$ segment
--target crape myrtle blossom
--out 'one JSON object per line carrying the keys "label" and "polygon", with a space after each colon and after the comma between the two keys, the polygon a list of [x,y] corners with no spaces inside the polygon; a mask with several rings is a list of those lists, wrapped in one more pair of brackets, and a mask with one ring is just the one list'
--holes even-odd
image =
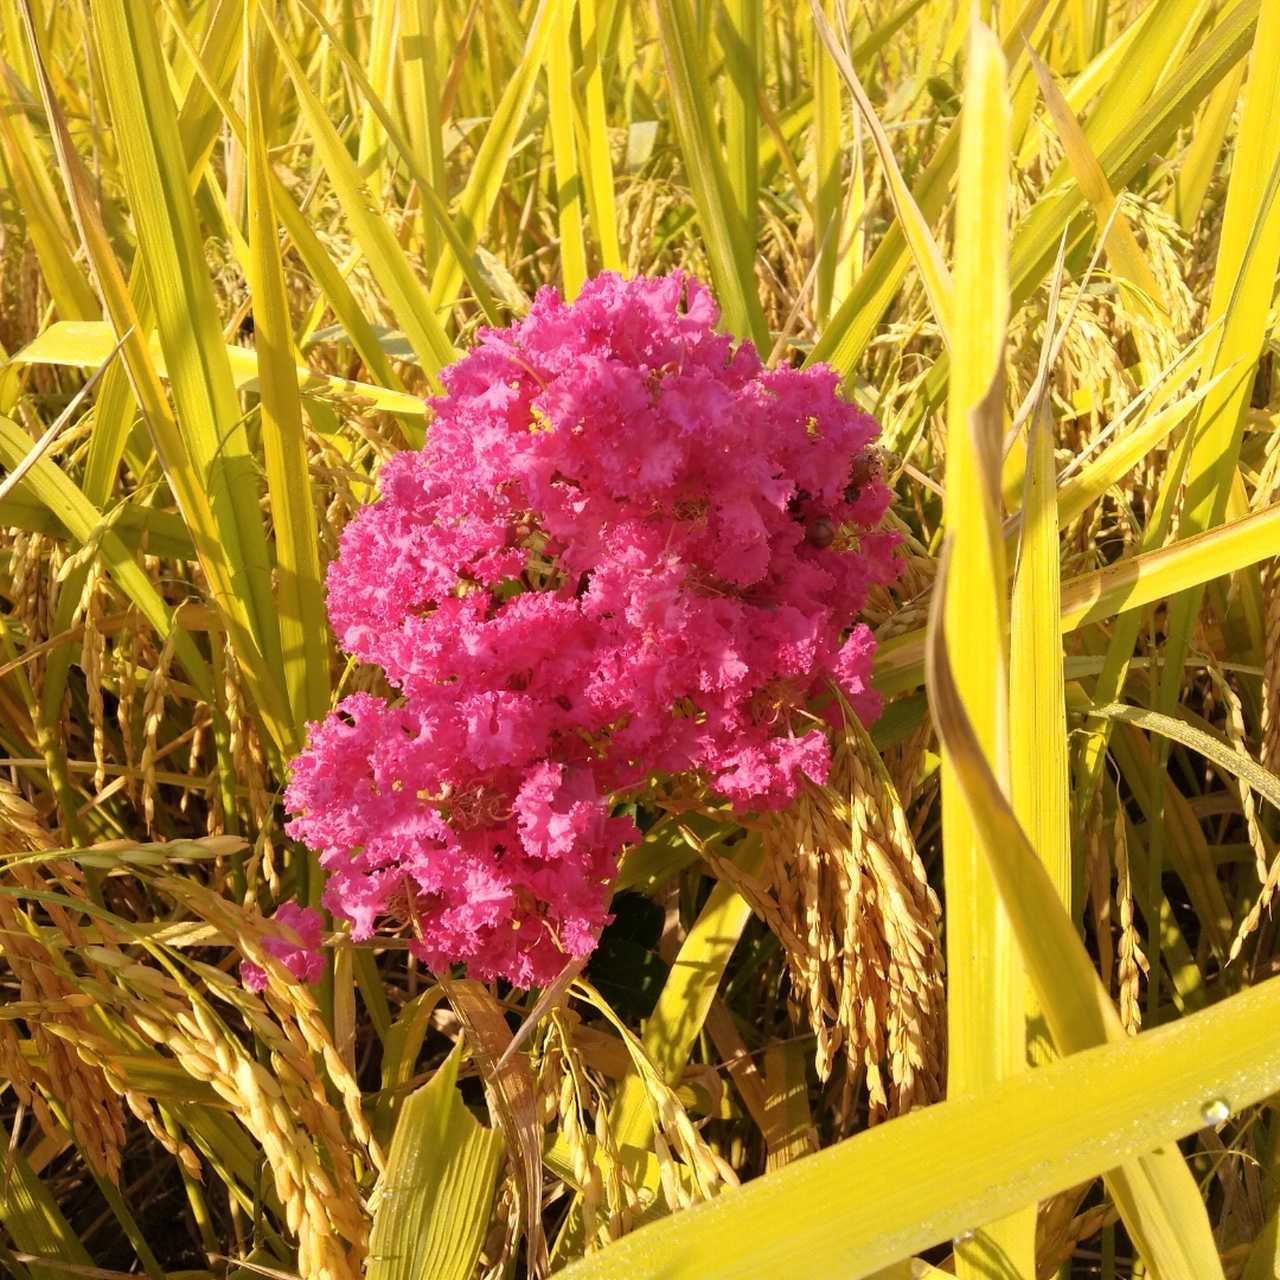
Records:
{"label": "crape myrtle blossom", "polygon": [[[300,907],[293,903],[285,903],[278,908],[274,916],[275,922],[293,930],[303,945],[298,946],[282,938],[270,936],[261,939],[264,950],[279,959],[295,977],[307,983],[316,983],[324,972],[324,954],[321,948],[323,918],[320,912],[310,907]],[[267,975],[263,968],[246,959],[240,965],[240,977],[246,987],[255,992],[262,992],[268,984]]]}
{"label": "crape myrtle blossom", "polygon": [[364,939],[384,916],[412,925],[417,955],[434,970],[465,961],[472,976],[541,986],[596,945],[620,848],[638,834],[630,821],[609,816],[612,802],[658,775],[693,774],[740,811],[782,807],[807,777],[824,780],[830,759],[824,727],[806,703],[834,681],[864,721],[880,711],[869,681],[874,639],[855,619],[869,585],[893,580],[895,535],[875,531],[890,497],[865,455],[878,425],[840,397],[830,368],[765,370],[754,347],[713,332],[719,312],[707,290],[683,274],[627,281],[608,272],[588,283],[571,306],[545,287],[524,320],[504,330],[481,330],[476,348],[447,371],[422,453],[402,452],[381,469],[380,498],[348,524],[328,576],[330,618],[345,650],[383,669],[400,696],[392,703],[357,693],[313,730],[286,792],[290,834],[317,850],[329,875],[325,903]]}

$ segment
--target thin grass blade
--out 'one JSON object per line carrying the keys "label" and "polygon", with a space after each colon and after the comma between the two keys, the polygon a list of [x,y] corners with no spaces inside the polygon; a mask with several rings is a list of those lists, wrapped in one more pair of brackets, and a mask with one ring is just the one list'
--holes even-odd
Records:
{"label": "thin grass blade", "polygon": [[547,55],[548,105],[552,142],[561,267],[566,301],[572,301],[580,291],[587,274],[586,253],[583,227],[585,194],[575,139],[574,113],[571,90],[572,58],[570,39],[573,0],[548,0],[554,6]]}
{"label": "thin grass blade", "polygon": [[[92,195],[88,180],[42,64],[37,63],[38,83],[76,222],[104,304],[117,334],[128,334],[122,352],[147,426],[194,541],[206,575],[230,633],[249,688],[275,741],[287,749],[292,745],[290,722],[278,682],[271,678],[234,579],[204,487],[196,473],[138,326],[138,319]],[[34,21],[25,0],[20,0],[32,47],[36,49]]]}
{"label": "thin grass blade", "polygon": [[323,719],[330,706],[329,641],[321,560],[298,381],[287,292],[275,215],[261,91],[264,57],[257,33],[257,4],[252,0],[245,8],[244,53],[247,145],[246,150],[248,224],[252,273],[250,278],[265,466],[277,553],[278,599],[283,667],[296,740],[305,741],[307,723]]}
{"label": "thin grass blade", "polygon": [[[526,114],[539,72],[543,67],[555,9],[560,0],[540,0],[529,25],[528,34],[521,59],[507,82],[458,199],[457,230],[463,244],[469,252],[478,242],[499,194],[516,133]],[[430,298],[431,306],[439,312],[453,305],[462,282],[462,269],[459,259],[445,259],[432,284]]]}
{"label": "thin grass blade", "polygon": [[725,145],[728,181],[739,217],[750,237],[754,238],[759,214],[759,139],[761,124],[758,102],[760,83],[760,61],[764,22],[764,0],[727,0],[721,10],[720,42],[724,50],[726,70],[724,107]]}
{"label": "thin grass blade", "polygon": [[302,115],[355,237],[422,366],[434,379],[456,354],[384,213],[311,87],[290,43],[265,9],[261,16],[293,83]]}
{"label": "thin grass blade", "polygon": [[656,0],[656,11],[673,117],[682,155],[688,170],[697,214],[722,315],[722,326],[735,337],[751,339],[763,354],[769,351],[768,331],[756,288],[753,265],[755,245],[738,213],[710,109],[711,96],[700,43],[688,0]]}
{"label": "thin grass blade", "polygon": [[584,83],[586,145],[582,171],[587,187],[592,215],[592,233],[602,269],[622,271],[622,260],[618,234],[612,157],[609,146],[607,113],[604,86],[603,52],[599,43],[609,32],[600,30],[597,0],[579,0],[578,9]]}
{"label": "thin grass blade", "polygon": [[149,282],[183,442],[208,499],[223,555],[265,668],[278,683],[283,681],[279,631],[259,499],[259,486],[227,357],[189,184],[188,172],[153,11],[144,0],[108,0],[94,7],[94,36],[109,55],[101,60],[121,162]]}
{"label": "thin grass blade", "polygon": [[[818,33],[850,93],[876,148],[892,198],[898,226],[902,229],[929,298],[930,304],[946,342],[950,347],[954,334],[952,321],[954,301],[951,277],[929,226],[904,179],[884,129],[849,59],[839,42],[817,0],[809,0]],[[815,120],[825,107],[829,114],[830,104],[819,104],[815,99]]]}
{"label": "thin grass blade", "polygon": [[[1077,183],[1094,212],[1100,234],[1105,234],[1107,250],[1114,272],[1130,284],[1133,303],[1150,324],[1168,327],[1167,307],[1160,288],[1126,217],[1118,208],[1116,199],[1088,139],[1049,71],[1029,44],[1027,54]],[[1135,335],[1140,343],[1143,330]]]}
{"label": "thin grass blade", "polygon": [[[1260,12],[1224,214],[1208,322],[1223,321],[1205,374],[1210,378],[1229,367],[1252,371],[1258,361],[1268,329],[1270,307],[1280,249],[1280,130],[1280,7],[1268,3]],[[1242,377],[1222,383],[1207,396],[1198,419],[1187,469],[1179,532],[1190,537],[1224,520],[1233,488],[1253,379]],[[1191,646],[1192,631],[1204,593],[1201,587],[1179,594],[1170,609],[1166,671],[1179,671]],[[1178,697],[1180,684],[1166,677],[1161,684],[1159,709],[1169,715]]]}

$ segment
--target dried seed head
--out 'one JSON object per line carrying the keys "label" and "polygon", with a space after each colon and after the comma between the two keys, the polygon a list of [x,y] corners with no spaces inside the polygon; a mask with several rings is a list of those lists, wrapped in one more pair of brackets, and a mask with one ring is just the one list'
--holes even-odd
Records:
{"label": "dried seed head", "polygon": [[1117,794],[1116,814],[1113,828],[1114,852],[1117,877],[1116,899],[1119,907],[1120,935],[1117,947],[1117,975],[1119,986],[1121,1020],[1129,1034],[1135,1034],[1141,1029],[1140,974],[1149,973],[1149,965],[1139,943],[1139,937],[1134,921],[1134,907],[1128,858],[1126,820],[1123,804]]}
{"label": "dried seed head", "polygon": [[165,697],[169,687],[169,671],[180,630],[174,623],[154,666],[146,681],[143,712],[145,739],[141,768],[143,776],[142,801],[145,818],[149,831],[154,825],[154,799],[157,783],[154,763],[157,749],[157,735],[164,716]]}
{"label": "dried seed head", "polygon": [[[763,914],[783,942],[797,1004],[802,1005],[817,1040],[816,1066],[821,1079],[829,1078],[842,1048],[848,1062],[848,1082],[863,1069],[872,1121],[940,1097],[945,1053],[943,964],[937,931],[939,905],[927,882],[898,797],[884,765],[861,726],[846,708],[846,728],[836,734],[831,773],[825,787],[810,782],[789,806],[771,817],[763,836],[776,890]],[[851,1107],[850,1083],[840,1109],[847,1115]]]}

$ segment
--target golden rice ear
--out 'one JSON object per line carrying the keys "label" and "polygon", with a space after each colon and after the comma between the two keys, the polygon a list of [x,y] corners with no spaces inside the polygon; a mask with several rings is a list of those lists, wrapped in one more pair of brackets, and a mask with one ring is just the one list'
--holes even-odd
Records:
{"label": "golden rice ear", "polygon": [[846,1081],[840,1109],[843,1118],[851,1114],[854,1082],[864,1070],[871,1122],[938,1100],[943,1090],[946,1028],[942,953],[938,934],[939,902],[929,886],[896,790],[877,751],[853,712],[843,703],[845,726],[833,732],[832,767],[826,786],[808,781],[790,805],[768,819],[763,837],[775,889],[777,912],[765,912],[786,952],[793,990],[793,1018],[803,1009],[817,1040],[815,1068],[823,1082],[830,1077],[842,1046],[846,1061]]}
{"label": "golden rice ear", "polygon": [[[1265,583],[1265,634],[1262,691],[1260,762],[1265,769],[1275,773],[1280,767],[1280,581],[1276,581],[1280,573],[1280,560],[1273,560],[1266,566]],[[1271,456],[1280,468],[1280,448],[1273,448]],[[1266,496],[1271,497],[1276,490],[1272,486]]]}

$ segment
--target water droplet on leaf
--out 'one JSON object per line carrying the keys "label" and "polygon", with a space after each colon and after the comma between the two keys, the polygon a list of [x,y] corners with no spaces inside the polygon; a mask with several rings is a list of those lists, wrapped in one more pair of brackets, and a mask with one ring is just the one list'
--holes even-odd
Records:
{"label": "water droplet on leaf", "polygon": [[1201,1117],[1207,1126],[1215,1126],[1226,1120],[1230,1114],[1230,1106],[1225,1098],[1215,1098],[1204,1104],[1201,1109]]}

